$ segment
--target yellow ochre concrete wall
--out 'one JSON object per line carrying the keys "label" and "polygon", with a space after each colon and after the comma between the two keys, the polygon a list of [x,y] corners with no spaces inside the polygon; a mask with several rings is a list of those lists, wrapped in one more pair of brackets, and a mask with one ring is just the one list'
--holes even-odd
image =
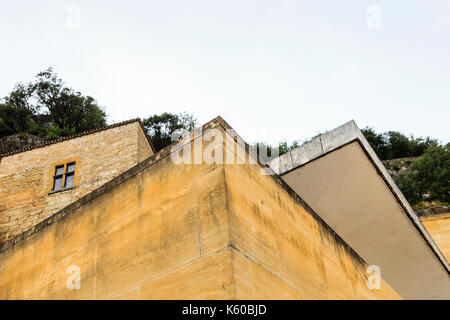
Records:
{"label": "yellow ochre concrete wall", "polygon": [[[151,148],[138,121],[133,122],[42,147],[4,157],[0,161],[0,244],[20,234],[76,200],[87,194],[152,154]],[[75,188],[70,190],[49,194],[48,193],[52,188],[54,169],[55,164],[62,164],[72,161],[76,161]]]}
{"label": "yellow ochre concrete wall", "polygon": [[271,299],[275,298],[290,299],[397,299],[401,297],[383,280],[379,290],[370,290],[366,285],[367,276],[366,271],[368,265],[340,239],[335,236],[334,232],[311,211],[307,210],[301,199],[283,189],[271,176],[261,175],[258,166],[226,165],[225,174],[229,213],[230,241],[234,248],[233,255],[233,270],[236,289],[236,299]]}
{"label": "yellow ochre concrete wall", "polygon": [[450,211],[449,213],[445,213],[427,216],[420,217],[422,223],[425,227],[445,257],[450,263]]}
{"label": "yellow ochre concrete wall", "polygon": [[[400,299],[398,295],[383,281],[379,290],[369,290],[366,286],[365,263],[289,190],[275,177],[260,175],[260,165],[240,164],[174,164],[167,149],[164,149],[103,186],[90,195],[58,213],[47,227],[28,234],[26,238],[0,250],[0,299],[262,299]],[[81,273],[81,290],[67,289],[67,268],[72,265],[79,266]],[[226,123],[218,117],[203,128],[218,127],[223,134]],[[223,142],[214,140],[209,146],[221,146]]]}

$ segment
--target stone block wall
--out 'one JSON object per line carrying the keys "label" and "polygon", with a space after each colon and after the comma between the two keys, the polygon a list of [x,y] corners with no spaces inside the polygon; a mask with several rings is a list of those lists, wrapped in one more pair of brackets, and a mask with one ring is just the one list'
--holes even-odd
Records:
{"label": "stone block wall", "polygon": [[[84,196],[152,154],[152,150],[138,120],[60,142],[55,143],[27,151],[7,156],[0,159],[0,244],[22,233],[69,204]],[[53,186],[53,177],[55,164],[63,164],[71,161],[76,161],[75,180],[75,188],[68,190],[49,194]]]}

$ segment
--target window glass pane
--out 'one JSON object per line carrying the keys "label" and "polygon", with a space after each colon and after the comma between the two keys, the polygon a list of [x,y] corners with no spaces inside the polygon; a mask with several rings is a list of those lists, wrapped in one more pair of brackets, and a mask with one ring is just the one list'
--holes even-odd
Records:
{"label": "window glass pane", "polygon": [[66,188],[68,188],[73,186],[74,179],[74,175],[72,174],[70,175],[66,175],[65,189]]}
{"label": "window glass pane", "polygon": [[63,180],[63,178],[61,177],[57,178],[55,178],[54,183],[54,189],[52,190],[57,190],[61,189]]}
{"label": "window glass pane", "polygon": [[75,163],[70,163],[72,164],[68,164],[67,167],[67,171],[68,173],[76,171],[75,170]]}
{"label": "window glass pane", "polygon": [[57,166],[55,172],[55,176],[62,175],[64,172],[64,166]]}

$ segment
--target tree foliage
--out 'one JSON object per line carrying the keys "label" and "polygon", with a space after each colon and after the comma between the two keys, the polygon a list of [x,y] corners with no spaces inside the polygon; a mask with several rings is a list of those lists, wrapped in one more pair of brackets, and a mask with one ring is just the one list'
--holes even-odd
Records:
{"label": "tree foliage", "polygon": [[429,201],[438,200],[446,203],[450,202],[450,191],[449,187],[450,177],[450,142],[443,146],[440,145],[429,147],[420,158],[412,163],[410,169],[405,173],[400,175],[395,181],[405,196],[412,205],[424,201]]}
{"label": "tree foliage", "polygon": [[197,122],[193,115],[186,113],[174,114],[165,112],[161,114],[151,116],[143,120],[144,127],[151,139],[154,148],[158,151],[171,144],[174,136],[181,137],[196,128]]}
{"label": "tree foliage", "polygon": [[300,142],[298,140],[294,140],[289,144],[285,141],[283,141],[278,144],[279,154],[280,155],[284,154],[296,148],[300,145]]}
{"label": "tree foliage", "polygon": [[[83,95],[66,86],[62,80],[50,68],[36,75],[35,80],[25,84],[21,83],[16,85],[9,95],[0,100],[0,137],[21,133],[38,135],[47,138],[54,138],[100,127],[106,126],[106,114],[92,97]],[[396,182],[410,203],[414,204],[424,201],[439,200],[443,202],[450,202],[449,195],[450,169],[450,143],[444,146],[440,145],[437,140],[429,138],[416,138],[394,131],[378,133],[372,128],[366,127],[362,132],[380,159],[385,160],[407,157],[421,157],[411,164],[410,170],[401,174],[396,178]],[[175,114],[165,112],[161,114],[156,114],[144,119],[143,124],[157,151],[171,144],[173,140],[181,137],[191,131],[197,126],[197,122],[193,115],[187,113]],[[275,149],[266,143],[258,143],[254,145],[258,153],[271,157],[274,149],[278,151],[280,156],[299,146],[299,140],[291,142],[281,141]]]}
{"label": "tree foliage", "polygon": [[[271,145],[264,142],[257,142],[250,146],[255,150],[255,151],[258,158],[262,163],[266,163],[276,156],[280,156],[298,147],[301,143],[297,140],[295,140],[290,143],[286,141],[282,141],[278,143],[275,147]],[[278,155],[274,154],[278,151]]]}
{"label": "tree foliage", "polygon": [[33,122],[30,116],[30,113],[28,109],[21,107],[16,107],[9,104],[0,104],[0,137],[11,135],[17,133],[28,132],[33,125]]}
{"label": "tree foliage", "polygon": [[0,137],[20,133],[29,133],[49,138],[68,135],[83,131],[100,127],[106,125],[106,114],[98,105],[94,98],[89,96],[85,96],[64,85],[63,81],[50,68],[45,71],[38,73],[35,80],[26,84],[17,84],[10,94],[2,99],[0,106]]}
{"label": "tree foliage", "polygon": [[401,133],[396,131],[390,131],[383,133],[376,133],[373,128],[366,127],[362,131],[365,137],[378,156],[382,160],[387,160],[406,157],[415,157],[420,156],[430,147],[439,145],[438,141],[429,137],[423,138],[415,138],[412,136],[408,137]]}

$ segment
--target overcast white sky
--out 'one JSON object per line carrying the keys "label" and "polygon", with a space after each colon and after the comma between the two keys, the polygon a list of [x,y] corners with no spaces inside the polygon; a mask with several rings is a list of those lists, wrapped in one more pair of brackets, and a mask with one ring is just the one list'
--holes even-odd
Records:
{"label": "overcast white sky", "polygon": [[[199,1],[146,1],[18,0],[0,2],[0,96],[6,96],[16,82],[32,80],[36,74],[50,66],[72,87],[86,95],[91,95],[106,109],[111,123],[136,117],[144,118],[155,113],[187,111],[194,114],[201,124],[220,114],[247,142],[305,139],[354,119],[360,127],[371,126],[378,131],[395,130],[420,136],[431,136],[446,142],[450,141],[449,127],[450,111],[450,0],[416,1],[366,1],[362,0],[282,1],[245,0]],[[367,8],[376,5],[380,14]],[[79,26],[76,17],[78,7],[80,13]]]}

